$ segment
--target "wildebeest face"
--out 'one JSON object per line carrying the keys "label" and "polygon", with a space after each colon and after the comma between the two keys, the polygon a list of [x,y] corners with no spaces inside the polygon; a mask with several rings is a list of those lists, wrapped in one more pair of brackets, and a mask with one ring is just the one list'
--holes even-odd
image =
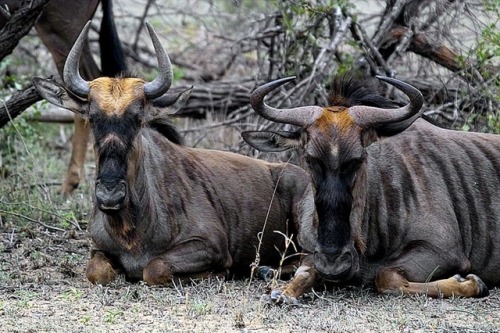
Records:
{"label": "wildebeest face", "polygon": [[305,160],[313,178],[313,184],[318,185],[333,177],[337,178],[341,178],[345,180],[347,187],[352,187],[354,180],[355,173],[362,163],[365,156],[362,131],[360,127],[353,123],[347,113],[345,108],[335,108],[331,107],[324,109],[323,114],[316,122],[306,128],[307,138],[304,143],[304,153]]}
{"label": "wildebeest face", "polygon": [[143,81],[139,79],[96,79],[90,83],[89,106],[88,120],[94,137],[94,150],[97,163],[97,173],[95,185],[95,196],[97,207],[101,210],[108,213],[119,210],[126,205],[128,196],[128,184],[127,180],[128,168],[133,167],[135,163],[133,153],[134,142],[141,128],[145,122],[144,104]]}
{"label": "wildebeest face", "polygon": [[188,89],[178,93],[166,94],[154,99],[149,99],[144,92],[145,83],[142,79],[132,78],[101,78],[88,82],[89,90],[88,96],[85,100],[75,96],[64,87],[51,80],[35,78],[33,82],[43,97],[55,105],[68,109],[88,121],[94,138],[94,148],[97,169],[95,193],[97,207],[107,213],[114,213],[126,206],[128,198],[128,179],[133,179],[134,171],[138,167],[140,151],[135,143],[139,140],[141,129],[161,121],[180,110],[189,97],[192,89]]}
{"label": "wildebeest face", "polygon": [[320,246],[314,257],[316,267],[321,274],[329,280],[342,281],[351,278],[359,268],[359,258],[353,243],[350,222],[350,216],[353,200],[353,189],[356,179],[356,175],[366,156],[363,141],[363,129],[355,124],[347,113],[346,107],[330,107],[324,109],[322,114],[317,121],[305,129],[308,139],[305,144],[304,155],[315,189],[315,202],[319,220],[318,231],[318,242]]}
{"label": "wildebeest face", "polygon": [[300,130],[294,135],[281,132],[246,132],[242,135],[248,143],[260,150],[271,151],[284,150],[297,147],[303,148],[305,162],[311,175],[315,191],[315,201],[318,217],[320,222],[318,226],[318,242],[320,246],[315,255],[315,263],[320,273],[330,280],[342,280],[349,279],[359,269],[359,260],[358,255],[353,245],[349,218],[352,205],[352,192],[357,172],[365,159],[365,148],[363,142],[363,129],[355,124],[347,113],[347,107],[330,107],[322,109],[322,114],[315,122]]}
{"label": "wildebeest face", "polygon": [[139,162],[139,145],[135,145],[142,127],[165,123],[164,118],[179,111],[188,99],[192,89],[188,89],[179,93],[167,94],[173,78],[171,63],[156,34],[150,25],[146,24],[154,46],[158,62],[158,75],[151,83],[138,78],[114,78],[102,77],[89,82],[84,80],[79,74],[79,60],[90,25],[88,21],[69,54],[64,69],[65,87],[51,80],[34,78],[33,83],[37,90],[46,100],[55,105],[70,110],[89,122],[95,141],[94,148],[96,156],[97,170],[95,193],[97,207],[107,213],[117,212],[127,205],[129,183]]}

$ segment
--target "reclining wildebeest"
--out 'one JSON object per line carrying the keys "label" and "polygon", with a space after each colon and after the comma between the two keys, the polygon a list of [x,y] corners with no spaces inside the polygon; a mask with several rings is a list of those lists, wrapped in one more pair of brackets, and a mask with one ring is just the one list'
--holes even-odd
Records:
{"label": "reclining wildebeest", "polygon": [[[147,25],[158,60],[158,76],[151,82],[132,77],[101,77],[88,82],[81,78],[78,69],[79,58],[90,23],[85,26],[70,52],[64,68],[64,86],[51,80],[34,78],[33,83],[42,96],[51,103],[72,111],[90,123],[96,160],[95,205],[88,230],[95,245],[85,273],[92,283],[107,284],[123,272],[129,280],[143,280],[150,285],[165,285],[177,278],[201,277],[208,274],[230,272],[236,275],[247,275],[258,253],[261,265],[277,266],[286,250],[283,234],[298,240],[307,251],[314,251],[316,225],[312,188],[309,175],[297,166],[281,163],[271,163],[228,152],[189,148],[181,144],[181,136],[167,118],[184,104],[191,90],[175,94],[166,94],[172,82],[172,68],[168,56],[151,26]],[[291,255],[294,249],[289,247],[287,255]]]}
{"label": "reclining wildebeest", "polygon": [[[64,64],[67,56],[84,25],[93,17],[98,6],[101,1],[103,13],[99,37],[101,53],[101,71],[97,66],[87,45],[83,49],[80,64],[81,73],[85,79],[94,79],[102,75],[109,76],[114,76],[126,70],[124,55],[114,24],[111,0],[81,0],[77,1],[59,0],[51,0],[45,6],[40,16],[35,23],[35,27],[40,38],[51,54],[60,76],[62,77]],[[78,187],[83,169],[89,136],[89,128],[81,117],[75,117],[75,129],[72,141],[73,148],[67,173],[61,188],[61,192],[66,195],[70,194]],[[18,0],[0,0],[0,5],[7,8],[10,13],[15,13],[23,5],[29,5]],[[0,29],[8,23],[8,19],[3,17],[0,12]]]}
{"label": "reclining wildebeest", "polygon": [[[433,297],[481,297],[489,294],[488,286],[498,285],[500,281],[500,135],[453,131],[437,127],[420,118],[423,98],[419,91],[406,83],[391,78],[377,77],[403,91],[410,99],[409,104],[400,108],[377,93],[376,81],[339,77],[334,82],[327,107],[309,106],[286,109],[276,109],[264,103],[264,98],[269,92],[294,78],[280,79],[261,86],[252,93],[251,102],[255,111],[263,117],[276,122],[296,125],[302,128],[295,132],[245,132],[242,137],[252,146],[263,151],[282,151],[293,148],[302,148],[315,190],[315,203],[319,221],[318,238],[320,249],[313,257],[314,266],[320,275],[328,280],[375,285],[380,294],[426,294]],[[309,269],[309,284],[313,283],[314,271]],[[281,296],[288,297],[286,289]]]}

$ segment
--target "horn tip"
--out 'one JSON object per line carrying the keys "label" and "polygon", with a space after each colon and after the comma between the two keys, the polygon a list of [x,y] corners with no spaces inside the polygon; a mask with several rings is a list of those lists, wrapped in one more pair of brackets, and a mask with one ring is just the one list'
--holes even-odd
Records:
{"label": "horn tip", "polygon": [[393,80],[397,80],[386,76],[378,75],[376,75],[375,78],[377,78],[379,80],[387,82]]}
{"label": "horn tip", "polygon": [[87,35],[88,30],[90,29],[91,23],[93,21],[89,20],[84,26],[82,30],[83,33],[84,31],[85,35]]}
{"label": "horn tip", "polygon": [[292,81],[296,79],[298,77],[294,76],[288,76],[290,77],[286,77],[272,81],[269,83],[277,84],[277,86],[280,86]]}

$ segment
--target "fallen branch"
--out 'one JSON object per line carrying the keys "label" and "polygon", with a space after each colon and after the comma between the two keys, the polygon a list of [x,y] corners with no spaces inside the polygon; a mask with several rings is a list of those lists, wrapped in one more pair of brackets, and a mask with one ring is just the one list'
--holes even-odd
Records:
{"label": "fallen branch", "polygon": [[28,111],[27,114],[27,120],[36,122],[53,123],[74,123],[74,114],[70,111],[56,107],[51,107],[45,110],[41,113],[37,113]]}

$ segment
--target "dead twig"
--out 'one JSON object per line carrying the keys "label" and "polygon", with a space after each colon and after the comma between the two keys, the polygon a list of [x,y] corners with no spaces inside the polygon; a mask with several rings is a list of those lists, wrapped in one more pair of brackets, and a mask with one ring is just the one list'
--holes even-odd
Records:
{"label": "dead twig", "polygon": [[67,230],[53,226],[48,225],[38,220],[36,220],[32,218],[18,213],[2,210],[0,210],[1,215],[2,214],[9,215],[21,218],[33,223],[39,224],[40,225],[47,229],[55,231],[65,232]]}

